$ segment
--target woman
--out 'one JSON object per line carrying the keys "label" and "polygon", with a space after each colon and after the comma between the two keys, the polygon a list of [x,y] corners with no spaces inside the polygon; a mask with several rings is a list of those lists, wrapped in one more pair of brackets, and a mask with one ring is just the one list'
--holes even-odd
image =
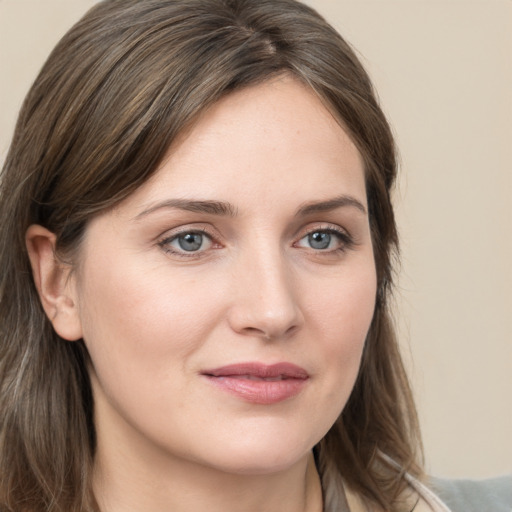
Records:
{"label": "woman", "polygon": [[389,318],[388,303],[397,238],[390,195],[396,172],[394,142],[366,73],[346,42],[310,8],[291,0],[105,0],[92,9],[57,45],[25,100],[2,175],[1,220],[2,240],[1,322],[1,439],[0,502],[6,511],[229,510],[332,511],[345,510],[448,510],[421,484],[420,443],[415,410]]}

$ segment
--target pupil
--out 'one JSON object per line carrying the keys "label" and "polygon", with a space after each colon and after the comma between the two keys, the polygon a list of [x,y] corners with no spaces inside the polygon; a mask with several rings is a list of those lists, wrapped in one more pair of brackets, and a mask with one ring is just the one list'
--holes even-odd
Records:
{"label": "pupil", "polygon": [[331,239],[331,235],[328,233],[317,232],[309,235],[309,242],[311,247],[317,249],[325,249],[329,247]]}
{"label": "pupil", "polygon": [[201,247],[202,243],[202,235],[197,233],[188,233],[178,238],[178,242],[181,248],[186,251],[196,251]]}

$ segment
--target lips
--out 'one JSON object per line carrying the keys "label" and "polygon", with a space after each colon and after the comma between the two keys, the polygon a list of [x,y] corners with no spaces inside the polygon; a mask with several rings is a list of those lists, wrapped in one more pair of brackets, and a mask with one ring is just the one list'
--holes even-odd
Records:
{"label": "lips", "polygon": [[208,381],[220,389],[245,401],[257,404],[274,404],[292,398],[301,392],[309,379],[309,375],[305,369],[290,363],[280,363],[269,365],[253,362],[225,366],[200,372]]}

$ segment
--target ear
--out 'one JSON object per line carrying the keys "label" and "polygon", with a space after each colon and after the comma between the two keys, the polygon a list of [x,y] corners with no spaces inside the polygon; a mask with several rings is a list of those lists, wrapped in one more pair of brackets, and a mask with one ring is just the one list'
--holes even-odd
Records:
{"label": "ear", "polygon": [[78,305],[75,276],[71,274],[71,266],[59,260],[56,254],[56,235],[40,225],[31,225],[27,230],[25,238],[35,284],[43,307],[57,334],[66,340],[73,341],[82,338],[82,331]]}

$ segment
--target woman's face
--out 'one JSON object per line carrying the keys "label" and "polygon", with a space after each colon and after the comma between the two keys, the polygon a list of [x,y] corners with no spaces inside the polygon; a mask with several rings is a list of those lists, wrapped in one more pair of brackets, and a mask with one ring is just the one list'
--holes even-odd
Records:
{"label": "woman's face", "polygon": [[315,95],[292,78],[284,77],[231,94],[205,113],[196,125],[173,146],[156,174],[118,207],[95,218],[88,226],[74,285],[80,328],[90,355],[99,455],[104,447],[115,445],[148,459],[183,460],[231,472],[256,474],[287,468],[307,456],[314,444],[324,436],[344,407],[357,376],[362,350],[374,309],[376,278],[368,219],[362,158],[355,146]]}

